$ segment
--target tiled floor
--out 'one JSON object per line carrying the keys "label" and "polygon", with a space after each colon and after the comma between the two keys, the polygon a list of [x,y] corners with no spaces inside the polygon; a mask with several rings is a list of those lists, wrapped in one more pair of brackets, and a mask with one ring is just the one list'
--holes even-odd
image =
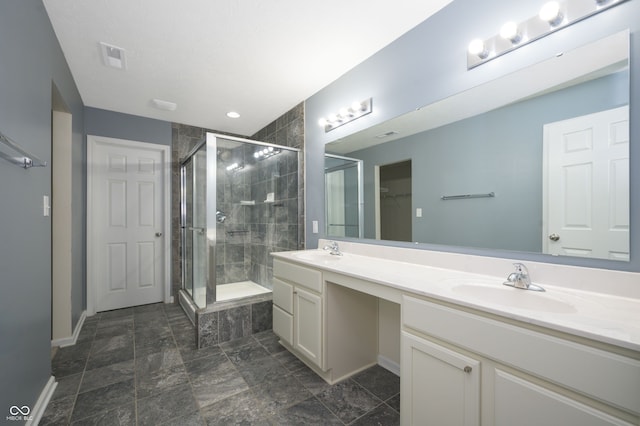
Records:
{"label": "tiled floor", "polygon": [[58,386],[40,424],[109,425],[229,425],[233,424],[286,425],[399,425],[399,378],[380,367],[374,367],[331,387],[281,346],[271,331],[201,350],[195,349],[194,329],[178,306],[158,304],[102,313],[86,320],[76,345],[59,349],[53,358],[52,367]]}

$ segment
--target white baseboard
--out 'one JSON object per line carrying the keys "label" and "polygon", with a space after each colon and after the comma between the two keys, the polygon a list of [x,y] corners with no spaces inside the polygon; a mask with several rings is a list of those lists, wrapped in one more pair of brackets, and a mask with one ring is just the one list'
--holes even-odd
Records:
{"label": "white baseboard", "polygon": [[395,374],[395,375],[400,376],[400,365],[397,363],[388,358],[381,355],[378,355],[378,364],[382,367]]}
{"label": "white baseboard", "polygon": [[39,397],[34,406],[30,411],[26,425],[30,426],[39,424],[49,403],[58,383],[55,381],[55,377],[51,376],[42,391]]}
{"label": "white baseboard", "polygon": [[75,327],[73,335],[69,337],[52,340],[51,343],[52,347],[63,347],[75,345],[84,322],[87,316],[87,311],[83,311]]}

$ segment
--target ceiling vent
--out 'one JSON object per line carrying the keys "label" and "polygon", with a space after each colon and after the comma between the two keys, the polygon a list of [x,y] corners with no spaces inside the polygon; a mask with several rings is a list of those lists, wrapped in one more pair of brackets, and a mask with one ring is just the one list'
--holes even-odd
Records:
{"label": "ceiling vent", "polygon": [[99,42],[102,54],[103,59],[105,66],[123,70],[126,69],[125,50],[121,48],[102,42]]}
{"label": "ceiling vent", "polygon": [[384,133],[376,135],[375,137],[379,139],[387,138],[388,137],[399,134],[399,132],[395,131],[389,131]]}

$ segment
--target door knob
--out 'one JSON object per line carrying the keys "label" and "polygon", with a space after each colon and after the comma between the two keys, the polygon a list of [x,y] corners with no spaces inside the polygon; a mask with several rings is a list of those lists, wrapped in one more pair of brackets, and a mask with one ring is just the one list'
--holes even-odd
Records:
{"label": "door knob", "polygon": [[161,237],[163,235],[162,232],[156,232],[155,235],[157,237]]}
{"label": "door knob", "polygon": [[555,242],[556,240],[557,242],[560,238],[560,236],[558,234],[554,233],[553,233],[549,235],[549,239]]}

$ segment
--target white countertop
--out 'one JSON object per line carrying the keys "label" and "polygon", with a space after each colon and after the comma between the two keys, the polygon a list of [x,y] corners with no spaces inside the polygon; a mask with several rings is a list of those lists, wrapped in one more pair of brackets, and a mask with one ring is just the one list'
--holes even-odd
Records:
{"label": "white countertop", "polygon": [[547,290],[543,293],[515,289],[501,285],[507,278],[461,271],[350,253],[345,253],[341,256],[332,256],[321,250],[300,251],[271,253],[274,257],[394,288],[400,292],[429,297],[520,321],[633,350],[640,351],[640,299],[631,298],[555,286],[536,282]]}

